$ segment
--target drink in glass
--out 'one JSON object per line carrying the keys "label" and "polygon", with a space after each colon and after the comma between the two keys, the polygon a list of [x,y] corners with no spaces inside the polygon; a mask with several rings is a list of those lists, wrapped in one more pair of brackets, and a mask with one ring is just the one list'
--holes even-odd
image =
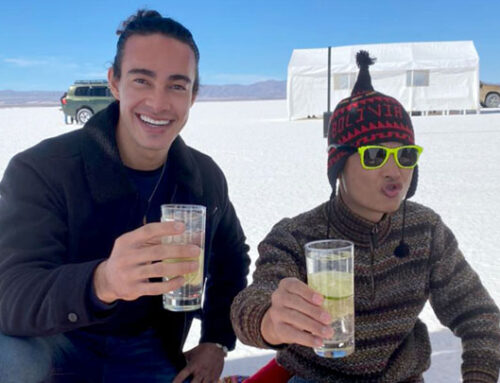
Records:
{"label": "drink in glass", "polygon": [[[200,257],[176,259],[169,259],[163,261],[165,262],[198,261],[200,266],[197,271],[183,275],[185,282],[181,287],[176,290],[163,294],[163,305],[165,309],[172,311],[190,311],[198,309],[201,307],[204,280],[204,253],[206,210],[205,206],[195,205],[181,205],[167,204],[161,206],[162,214],[161,221],[179,221],[185,223],[185,230],[182,234],[173,236],[167,236],[163,238],[163,243],[169,244],[186,245],[191,244],[200,247]],[[164,279],[166,281],[177,276],[165,276]]]}
{"label": "drink in glass", "polygon": [[322,240],[307,243],[305,247],[307,274],[308,286],[324,296],[323,308],[330,314],[333,320],[331,324],[335,334],[329,339],[325,339],[322,346],[314,349],[317,355],[324,357],[336,358],[348,356],[354,352],[354,276],[353,272],[354,256],[354,246],[352,242],[341,240]]}

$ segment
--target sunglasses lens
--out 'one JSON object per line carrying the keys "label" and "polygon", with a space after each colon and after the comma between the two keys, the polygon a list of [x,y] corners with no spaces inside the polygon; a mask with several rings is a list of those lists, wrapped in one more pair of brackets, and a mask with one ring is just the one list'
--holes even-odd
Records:
{"label": "sunglasses lens", "polygon": [[407,148],[402,148],[398,150],[397,154],[399,163],[402,165],[400,166],[408,167],[412,167],[416,165],[418,160],[418,156],[419,154],[417,149],[415,148],[409,147]]}
{"label": "sunglasses lens", "polygon": [[369,148],[364,151],[363,158],[364,167],[365,166],[369,168],[372,167],[377,167],[381,165],[384,161],[387,155],[387,151],[383,148]]}

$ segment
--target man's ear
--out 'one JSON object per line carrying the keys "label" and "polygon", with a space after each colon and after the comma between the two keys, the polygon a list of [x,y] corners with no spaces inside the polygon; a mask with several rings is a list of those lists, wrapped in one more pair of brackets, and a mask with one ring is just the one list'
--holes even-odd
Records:
{"label": "man's ear", "polygon": [[119,97],[118,84],[119,80],[114,76],[114,72],[112,67],[111,66],[108,70],[108,81],[111,92],[117,101],[118,100],[121,98]]}

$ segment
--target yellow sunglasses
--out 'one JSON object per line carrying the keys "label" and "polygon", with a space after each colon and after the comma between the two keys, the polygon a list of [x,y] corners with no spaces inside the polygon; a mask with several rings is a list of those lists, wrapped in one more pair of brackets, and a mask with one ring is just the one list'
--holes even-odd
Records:
{"label": "yellow sunglasses", "polygon": [[372,170],[380,168],[386,164],[390,155],[392,154],[396,163],[399,168],[408,169],[412,169],[417,165],[420,155],[423,151],[423,147],[416,145],[407,145],[391,148],[379,145],[369,145],[358,147],[359,148],[343,145],[330,145],[328,149],[334,148],[359,153],[362,167],[367,170]]}

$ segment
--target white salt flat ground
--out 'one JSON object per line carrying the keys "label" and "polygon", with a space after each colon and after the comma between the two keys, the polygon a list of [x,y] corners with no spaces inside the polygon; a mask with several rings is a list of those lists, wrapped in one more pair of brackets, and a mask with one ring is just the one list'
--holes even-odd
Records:
{"label": "white salt flat ground", "polygon": [[[257,257],[256,246],[276,222],[286,216],[293,216],[309,209],[328,199],[330,190],[326,175],[326,143],[322,136],[322,122],[318,120],[291,122],[287,120],[286,101],[219,102],[205,102],[194,104],[189,121],[182,134],[189,144],[212,156],[224,170],[228,180],[231,197],[239,215],[251,248],[250,253],[253,263]],[[500,231],[500,113],[478,115],[413,117],[417,140],[425,149],[421,160],[419,186],[414,200],[435,208],[454,232],[467,259],[476,270],[495,301],[500,305],[500,252],[497,247]],[[32,145],[44,138],[60,134],[78,127],[65,125],[59,108],[0,108],[0,178],[9,160],[15,153]],[[458,340],[438,322],[428,305],[420,315],[428,325],[433,346],[432,366],[425,376],[427,381],[433,383],[452,383],[460,381],[461,346]],[[252,374],[273,356],[273,352],[252,348],[239,343],[227,359],[224,374]],[[198,340],[199,326],[196,322],[187,341],[186,348],[194,346]]]}

